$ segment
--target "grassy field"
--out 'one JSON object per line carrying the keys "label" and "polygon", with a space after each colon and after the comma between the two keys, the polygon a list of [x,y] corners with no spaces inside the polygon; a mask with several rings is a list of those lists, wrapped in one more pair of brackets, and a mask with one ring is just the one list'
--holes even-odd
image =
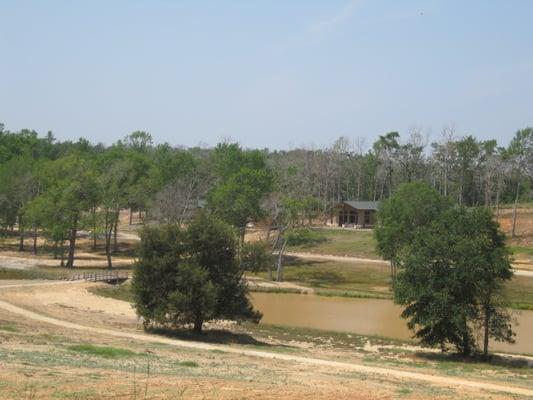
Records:
{"label": "grassy field", "polygon": [[506,293],[508,300],[511,304],[511,308],[517,309],[528,310],[533,310],[533,278],[524,277],[520,276],[515,276],[506,286]]}
{"label": "grassy field", "polygon": [[[346,256],[377,259],[381,258],[376,252],[376,242],[372,231],[347,229],[319,229],[318,232],[324,236],[325,240],[319,243],[310,245],[290,246],[289,252],[302,252],[325,255]],[[525,259],[533,257],[533,247],[521,245],[511,245],[510,248],[514,256],[520,259]]]}
{"label": "grassy field", "polygon": [[[391,282],[388,269],[380,266],[366,264],[346,263],[327,261],[297,260],[292,264],[285,267],[285,280],[291,282],[314,289],[317,295],[345,297],[392,299]],[[533,278],[516,276],[506,285],[506,293],[511,309],[533,310]],[[129,284],[122,285],[101,287],[89,289],[94,293],[103,296],[131,302],[132,298]],[[266,273],[258,273],[260,277],[266,279]]]}
{"label": "grassy field", "polygon": [[324,235],[326,240],[320,243],[310,246],[291,246],[288,251],[297,252],[307,252],[311,253],[341,256],[349,256],[369,258],[379,258],[375,249],[376,245],[372,231],[347,229],[321,229],[317,231]]}
{"label": "grassy field", "polygon": [[[322,261],[297,259],[284,268],[284,276],[286,281],[292,282],[315,289],[315,293],[319,295],[353,297],[391,298],[390,283],[390,276],[387,269],[383,267],[370,264],[360,263],[345,263],[334,261]],[[264,273],[259,276],[266,278]]]}

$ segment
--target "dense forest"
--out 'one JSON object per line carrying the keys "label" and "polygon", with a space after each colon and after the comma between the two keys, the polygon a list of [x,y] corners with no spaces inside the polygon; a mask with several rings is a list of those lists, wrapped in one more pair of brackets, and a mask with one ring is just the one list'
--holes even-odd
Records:
{"label": "dense forest", "polygon": [[293,220],[296,213],[301,221],[321,217],[328,219],[335,204],[343,200],[380,200],[388,198],[402,182],[425,181],[444,195],[463,205],[493,207],[497,213],[499,204],[531,200],[533,173],[533,128],[519,129],[508,146],[502,146],[495,140],[481,141],[472,136],[459,136],[450,128],[444,129],[438,140],[431,143],[419,131],[411,131],[405,138],[396,132],[385,133],[367,149],[358,142],[342,136],[327,148],[299,148],[288,150],[245,150],[235,143],[223,142],[212,148],[187,148],[155,143],[148,132],[134,132],[110,146],[94,144],[84,138],[74,141],[57,141],[51,132],[43,136],[32,130],[10,131],[0,124],[0,223],[3,233],[18,232],[21,251],[32,238],[35,252],[37,236],[44,236],[69,267],[73,265],[77,233],[81,230],[91,233],[95,245],[102,239],[110,266],[120,210],[140,213],[145,220],[183,223],[197,207],[206,206],[236,228],[243,239],[246,226],[249,221],[265,220],[280,226]]}

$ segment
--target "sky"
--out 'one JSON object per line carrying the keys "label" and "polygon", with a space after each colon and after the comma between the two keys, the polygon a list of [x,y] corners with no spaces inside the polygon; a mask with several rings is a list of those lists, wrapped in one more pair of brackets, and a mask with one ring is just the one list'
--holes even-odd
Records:
{"label": "sky", "polygon": [[340,135],[363,142],[368,148],[380,134],[397,130],[405,141],[412,130],[420,130],[436,141],[444,126],[454,126],[457,138],[470,133],[480,139],[496,139],[505,146],[518,129],[533,125],[533,0],[475,0],[461,1],[331,0],[137,1],[133,0],[49,1],[0,0],[0,120],[8,130],[34,129],[43,134],[50,130],[61,140],[84,138],[109,144],[136,130],[149,131],[157,143],[191,146],[230,139],[248,147],[284,149],[300,146],[322,146],[332,144]]}

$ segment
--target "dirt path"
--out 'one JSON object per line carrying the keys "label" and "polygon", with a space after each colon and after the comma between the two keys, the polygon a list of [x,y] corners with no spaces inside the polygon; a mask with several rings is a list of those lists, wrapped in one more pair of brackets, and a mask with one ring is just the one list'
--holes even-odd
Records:
{"label": "dirt path", "polygon": [[[65,328],[76,330],[152,343],[160,343],[175,346],[210,351],[214,350],[251,357],[257,357],[267,359],[274,359],[311,365],[321,366],[369,374],[375,374],[395,378],[410,380],[416,380],[447,387],[454,387],[461,386],[481,390],[487,390],[527,396],[533,396],[533,390],[514,386],[504,386],[487,382],[474,381],[458,378],[432,375],[407,371],[397,370],[314,358],[252,350],[240,349],[226,345],[217,345],[200,342],[193,342],[167,338],[148,334],[128,332],[104,328],[91,327],[54,318],[21,308],[5,301],[0,301],[0,307],[6,311],[31,319]],[[46,283],[18,284],[7,285],[2,288],[10,288],[46,285]],[[68,284],[75,285],[75,283],[60,282],[55,285]]]}
{"label": "dirt path", "polygon": [[360,257],[343,256],[327,255],[311,253],[297,252],[287,252],[286,255],[305,259],[325,260],[332,261],[336,261],[352,263],[372,263],[385,265],[389,265],[389,262],[381,259],[359,258]]}
{"label": "dirt path", "polygon": [[[52,258],[23,255],[0,254],[0,268],[23,270],[41,267],[59,267],[60,261]],[[78,252],[75,259],[75,267],[79,268],[98,267],[107,267],[107,261],[104,256],[97,256],[93,254]],[[133,258],[121,257],[113,257],[113,266],[125,266],[133,264]]]}

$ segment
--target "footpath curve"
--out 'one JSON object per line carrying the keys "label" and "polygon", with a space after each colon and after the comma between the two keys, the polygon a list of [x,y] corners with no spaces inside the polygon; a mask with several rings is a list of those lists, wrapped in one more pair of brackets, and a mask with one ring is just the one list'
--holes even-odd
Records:
{"label": "footpath curve", "polygon": [[[214,350],[251,357],[274,359],[311,365],[328,367],[338,369],[403,379],[422,381],[440,386],[451,387],[461,386],[471,388],[533,397],[533,389],[513,386],[506,386],[493,383],[419,373],[336,361],[260,351],[235,348],[227,345],[217,345],[200,342],[193,342],[167,338],[143,333],[124,332],[111,329],[86,326],[50,317],[25,309],[4,301],[0,300],[0,308],[11,313],[23,316],[30,319],[69,329],[76,330],[152,343],[159,343],[200,350]],[[32,284],[25,283],[2,286],[0,289],[34,286],[69,284],[77,284],[70,282],[45,283],[41,282]]]}

